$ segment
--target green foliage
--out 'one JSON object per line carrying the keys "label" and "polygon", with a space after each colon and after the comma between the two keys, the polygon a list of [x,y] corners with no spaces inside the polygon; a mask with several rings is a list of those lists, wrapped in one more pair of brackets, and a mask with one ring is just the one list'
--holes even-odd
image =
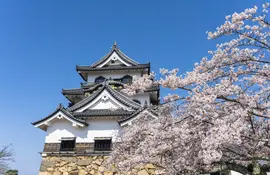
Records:
{"label": "green foliage", "polygon": [[4,174],[7,175],[18,175],[18,170],[11,170],[13,169],[9,170]]}

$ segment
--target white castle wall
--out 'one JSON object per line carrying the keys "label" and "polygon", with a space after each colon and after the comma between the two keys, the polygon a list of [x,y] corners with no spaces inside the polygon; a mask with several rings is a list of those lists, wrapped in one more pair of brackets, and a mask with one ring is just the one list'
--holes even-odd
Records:
{"label": "white castle wall", "polygon": [[45,143],[60,143],[61,141],[60,142],[61,137],[76,137],[76,142],[79,143],[90,143],[94,142],[94,138],[97,137],[112,137],[112,141],[114,142],[116,138],[116,136],[118,132],[121,128],[116,120],[117,119],[109,119],[97,120],[91,119],[93,120],[88,120],[89,125],[87,127],[83,128],[77,128],[72,126],[72,123],[64,119],[60,119],[62,120],[57,120],[51,123],[47,130],[47,135],[45,139]]}
{"label": "white castle wall", "polygon": [[130,99],[136,99],[140,101],[142,106],[143,105],[144,105],[145,101],[147,101],[148,106],[150,103],[150,94],[148,93],[139,93],[133,96],[130,96]]}

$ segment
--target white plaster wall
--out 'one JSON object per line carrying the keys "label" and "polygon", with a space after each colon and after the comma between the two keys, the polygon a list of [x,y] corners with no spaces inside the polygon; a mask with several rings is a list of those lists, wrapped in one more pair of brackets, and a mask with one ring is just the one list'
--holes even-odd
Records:
{"label": "white plaster wall", "polygon": [[146,100],[149,105],[150,103],[150,94],[148,93],[139,93],[133,96],[128,97],[131,99],[136,99],[140,101],[142,106],[143,104],[144,106],[144,104]]}
{"label": "white plaster wall", "polygon": [[112,137],[112,141],[114,142],[116,138],[118,132],[121,128],[118,123],[116,119],[105,119],[101,120],[95,119],[89,120],[87,121],[89,125],[87,127],[83,128],[77,128],[72,126],[72,123],[64,119],[60,119],[62,120],[57,120],[52,123],[47,129],[47,135],[45,139],[45,143],[61,143],[60,139],[63,137],[76,137],[76,142],[79,143],[85,143],[94,142],[94,138],[97,137]]}
{"label": "white plaster wall", "polygon": [[88,76],[87,81],[90,82],[94,82],[97,77],[102,76],[106,78],[107,79],[109,79],[111,77],[113,79],[117,78],[121,78],[126,75],[135,76],[135,75],[140,77],[141,76],[141,72],[125,72],[127,73],[123,72],[109,72],[111,73],[107,72],[108,73],[104,72],[100,72],[98,73],[94,73],[88,74]]}

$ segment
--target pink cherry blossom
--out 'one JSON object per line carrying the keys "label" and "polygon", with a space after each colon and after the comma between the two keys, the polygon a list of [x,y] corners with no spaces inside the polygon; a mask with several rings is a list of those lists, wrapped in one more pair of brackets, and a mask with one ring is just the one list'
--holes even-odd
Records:
{"label": "pink cherry blossom", "polygon": [[[147,163],[152,163],[163,169],[165,174],[176,174],[182,172],[196,173],[205,171],[231,169],[247,174],[255,174],[261,170],[259,165],[270,166],[270,64],[270,26],[268,10],[270,3],[265,3],[260,10],[258,6],[227,16],[225,22],[212,32],[207,32],[209,40],[229,36],[231,40],[217,45],[217,49],[209,52],[209,57],[204,57],[199,63],[195,63],[193,70],[179,76],[179,69],[160,69],[161,78],[154,80],[154,74],[145,75],[141,78],[135,78],[134,83],[122,90],[130,95],[146,90],[155,83],[165,88],[185,91],[186,96],[175,94],[164,97],[165,104],[158,106],[158,119],[151,121],[148,115],[144,114],[130,126],[125,128],[123,132],[119,137],[119,142],[114,148],[110,163],[117,163],[120,169],[124,171],[131,169],[135,166]],[[248,167],[253,167],[252,172]]]}

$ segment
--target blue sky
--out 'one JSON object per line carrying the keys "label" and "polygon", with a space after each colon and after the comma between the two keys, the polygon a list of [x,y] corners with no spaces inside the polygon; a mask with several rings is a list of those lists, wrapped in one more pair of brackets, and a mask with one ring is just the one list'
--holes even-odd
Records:
{"label": "blue sky", "polygon": [[94,62],[106,54],[110,49],[115,39],[121,50],[135,60],[142,63],[151,62],[152,70],[157,71],[161,68],[179,68],[181,73],[191,70],[195,62],[199,61],[203,56],[207,56],[207,51],[215,48],[215,44],[221,41],[208,41],[205,32],[215,29],[219,25],[224,22],[224,17],[236,11],[239,12],[256,4],[261,5],[265,0],[228,0],[224,1],[210,0],[176,0],[172,1],[144,0],[130,1],[124,0],[104,1],[90,0],[80,1],[60,0],[56,1],[50,0],[37,1],[33,0],[8,0],[0,2],[0,78],[1,82],[0,91],[0,115],[1,119],[0,136],[0,144],[12,144],[14,149],[16,162],[10,165],[19,170],[19,175],[37,175],[41,159],[38,152],[42,150],[46,133],[33,127],[30,123],[47,115],[53,111],[61,101],[65,106],[68,102],[61,94],[61,88],[74,88],[79,87],[79,83],[83,81],[75,70],[76,64],[86,65]]}

